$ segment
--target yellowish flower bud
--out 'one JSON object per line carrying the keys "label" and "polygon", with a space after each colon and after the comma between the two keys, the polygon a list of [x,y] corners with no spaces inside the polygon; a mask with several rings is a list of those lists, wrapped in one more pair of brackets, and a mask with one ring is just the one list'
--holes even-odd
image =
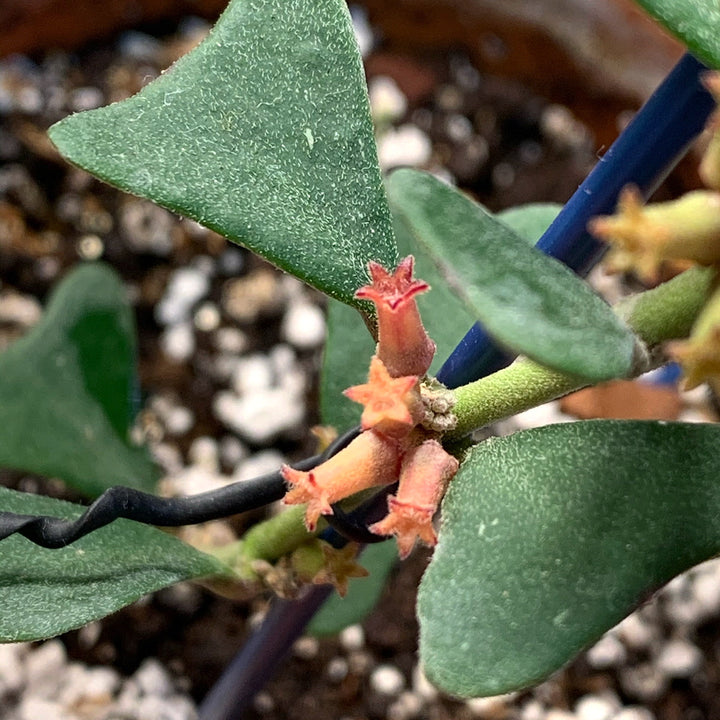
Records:
{"label": "yellowish flower bud", "polygon": [[607,258],[608,265],[615,271],[634,270],[641,279],[650,282],[656,282],[661,263],[665,260],[683,260],[705,265],[710,265],[720,262],[720,193],[712,191],[697,191],[688,193],[678,200],[644,206],[638,189],[629,185],[621,192],[616,215],[596,217],[589,222],[588,229],[593,235],[612,244],[613,248]]}

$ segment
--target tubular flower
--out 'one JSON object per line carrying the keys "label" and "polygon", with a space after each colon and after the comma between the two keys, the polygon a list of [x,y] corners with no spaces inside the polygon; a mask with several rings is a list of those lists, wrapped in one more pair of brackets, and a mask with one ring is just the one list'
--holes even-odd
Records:
{"label": "tubular flower", "polygon": [[600,216],[591,220],[587,228],[594,235],[613,244],[613,249],[608,257],[608,263],[615,271],[635,270],[641,279],[652,282],[656,281],[660,265],[663,260],[684,260],[704,265],[710,265],[720,261],[720,193],[707,190],[690,192],[677,200],[643,206],[639,190],[633,186],[627,186],[620,194],[617,213],[612,216]]}
{"label": "tubular flower", "polygon": [[368,265],[372,283],[359,289],[355,297],[371,300],[376,306],[378,322],[378,343],[376,353],[383,362],[392,377],[416,376],[421,377],[427,372],[435,352],[436,345],[428,336],[420,318],[415,296],[429,289],[429,284],[412,278],[414,259],[412,255],[402,260],[392,275],[379,264],[371,261]]}
{"label": "tubular flower", "polygon": [[430,546],[434,546],[438,540],[432,524],[432,519],[448,483],[456,473],[459,465],[457,459],[447,453],[436,440],[426,440],[406,453],[403,459],[397,495],[388,497],[389,513],[384,519],[370,527],[371,532],[382,535],[396,535],[400,557],[404,559],[409,555],[418,538]]}
{"label": "tubular flower", "polygon": [[397,477],[400,459],[400,451],[395,441],[371,430],[362,433],[343,450],[309,472],[298,471],[286,465],[280,469],[284,478],[292,487],[285,495],[283,502],[288,505],[307,503],[305,522],[308,531],[315,531],[319,516],[332,514],[331,504],[370,487],[392,483]]}
{"label": "tubular flower", "polygon": [[419,389],[418,376],[391,377],[381,359],[375,355],[371,360],[368,380],[366,384],[351,387],[343,392],[349,399],[364,405],[361,421],[363,430],[373,429],[385,435],[395,438],[401,438],[407,435],[417,423],[423,419],[424,408]]}

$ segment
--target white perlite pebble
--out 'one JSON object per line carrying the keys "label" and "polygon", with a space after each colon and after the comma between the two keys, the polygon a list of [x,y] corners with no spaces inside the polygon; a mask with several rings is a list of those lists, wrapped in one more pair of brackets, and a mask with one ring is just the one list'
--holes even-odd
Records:
{"label": "white perlite pebble", "polygon": [[24,697],[17,709],[17,713],[15,717],[19,720],[75,720],[63,708],[60,704],[43,698],[33,696]]}
{"label": "white perlite pebble", "polygon": [[629,616],[616,627],[616,631],[620,637],[631,649],[638,650],[646,649],[658,639],[658,628],[646,620],[641,614],[636,612]]}
{"label": "white perlite pebble", "polygon": [[621,704],[617,697],[610,693],[601,695],[586,695],[579,699],[576,704],[574,710],[579,720],[610,720],[621,707]]}
{"label": "white perlite pebble", "polygon": [[493,716],[499,714],[506,709],[509,702],[515,697],[515,693],[510,693],[496,696],[477,698],[473,698],[466,701],[466,706],[476,717]]}
{"label": "white perlite pebble", "polygon": [[407,99],[394,80],[387,76],[379,76],[369,80],[368,89],[372,116],[377,121],[388,123],[397,120],[403,116],[407,109]]}
{"label": "white perlite pebble", "polygon": [[111,703],[114,693],[118,690],[121,680],[119,675],[114,669],[107,667],[88,668],[80,663],[72,663],[64,674],[63,683],[59,694],[56,699],[64,707],[78,707],[84,703],[105,706]]}
{"label": "white perlite pebble", "polygon": [[29,649],[29,645],[22,643],[14,643],[12,644],[0,644],[0,694],[10,693],[14,693],[18,691],[24,683],[25,677],[23,662],[26,655]]}
{"label": "white perlite pebble", "polygon": [[720,607],[720,567],[716,562],[703,564],[699,569],[693,580],[693,593],[697,601],[703,609],[705,617],[716,614]]}
{"label": "white perlite pebble", "polygon": [[156,658],[147,658],[140,666],[131,679],[137,686],[141,695],[163,697],[167,697],[174,693],[173,683],[170,675],[163,665]]}
{"label": "white perlite pebble", "polygon": [[357,5],[352,5],[350,8],[353,28],[357,44],[363,58],[368,54],[375,44],[375,39],[372,27],[368,21],[366,11]]}
{"label": "white perlite pebble", "polygon": [[238,355],[244,351],[248,344],[248,338],[241,330],[231,327],[222,327],[217,330],[214,335],[214,340],[216,348],[221,352],[233,355]]}
{"label": "white perlite pebble", "polygon": [[376,692],[380,694],[391,696],[397,695],[405,689],[405,678],[398,668],[387,664],[384,664],[377,667],[372,673],[370,677],[370,684],[372,689]]}
{"label": "white perlite pebble", "polygon": [[219,454],[218,443],[214,438],[207,436],[200,436],[193,441],[188,452],[188,457],[191,463],[204,468],[213,473],[217,473],[219,469]]}
{"label": "white perlite pebble", "polygon": [[412,674],[412,685],[413,691],[421,697],[427,702],[431,702],[435,700],[439,693],[437,689],[426,677],[420,665],[416,665]]}
{"label": "white perlite pebble", "polygon": [[56,691],[61,681],[60,677],[67,664],[67,655],[63,644],[58,640],[49,640],[41,645],[27,656],[25,668],[26,672],[26,684],[34,688],[34,694],[49,697]]}
{"label": "white perlite pebble", "polygon": [[253,698],[253,706],[256,711],[262,714],[265,714],[271,712],[275,709],[275,702],[271,694],[265,691],[261,691]]}
{"label": "white perlite pebble", "polygon": [[358,624],[354,624],[347,627],[341,632],[339,638],[341,646],[347,651],[358,650],[365,646],[365,635],[362,626]]}
{"label": "white perlite pebble", "polygon": [[195,340],[193,328],[191,324],[187,322],[183,322],[177,324],[171,325],[163,332],[160,338],[160,345],[163,352],[167,357],[177,362],[183,362],[189,359],[193,355],[195,348]]}
{"label": "white perlite pebble", "polygon": [[0,322],[17,324],[24,327],[29,327],[35,324],[39,321],[42,314],[42,307],[38,301],[31,296],[22,295],[14,292],[5,292],[0,295]]}
{"label": "white perlite pebble", "polygon": [[619,638],[614,633],[609,633],[604,636],[592,647],[587,652],[586,658],[591,666],[597,669],[603,669],[619,665],[625,662],[627,655],[625,647]]}
{"label": "white perlite pebble", "polygon": [[257,353],[239,359],[232,380],[232,386],[238,395],[244,395],[271,388],[274,384],[274,374],[271,362],[267,356]]}
{"label": "white perlite pebble", "polygon": [[330,660],[327,665],[325,670],[325,674],[327,678],[331,683],[338,684],[344,680],[347,676],[349,671],[349,665],[347,660],[342,657],[335,657]]}
{"label": "white perlite pebble", "polygon": [[283,339],[292,345],[302,350],[311,349],[320,345],[325,339],[325,319],[321,310],[316,306],[306,302],[298,302],[290,305],[283,318],[280,332]]}
{"label": "white perlite pebble", "polygon": [[378,156],[381,168],[385,170],[400,166],[421,166],[426,164],[430,159],[432,152],[432,144],[428,136],[415,126],[406,124],[388,132],[379,139],[378,146]]}
{"label": "white perlite pebble", "polygon": [[215,304],[210,302],[205,302],[196,310],[194,317],[194,323],[196,328],[203,332],[211,332],[215,330],[219,327],[221,320],[221,315],[219,310]]}
{"label": "white perlite pebble", "polygon": [[304,636],[295,641],[292,647],[292,652],[294,656],[304,660],[309,660],[317,656],[319,648],[319,642],[317,638],[310,636]]}
{"label": "white perlite pebble", "polygon": [[251,456],[241,463],[236,469],[232,477],[232,481],[237,481],[248,480],[268,473],[275,472],[286,462],[286,458],[282,454],[275,450],[263,450]]}
{"label": "white perlite pebble", "polygon": [[423,708],[423,702],[418,696],[408,691],[401,693],[397,700],[388,707],[387,714],[388,720],[411,720],[419,715]]}
{"label": "white perlite pebble", "polygon": [[228,427],[249,441],[260,445],[265,444],[282,434],[298,426],[304,416],[304,408],[300,398],[289,395],[284,389],[271,389],[253,393],[241,398],[231,392],[221,392],[216,395],[213,406],[216,417]]}
{"label": "white perlite pebble", "polygon": [[663,646],[655,660],[656,667],[669,677],[678,678],[689,677],[699,669],[703,660],[703,655],[699,648],[687,640],[677,639],[668,642]]}
{"label": "white perlite pebble", "polygon": [[619,676],[621,687],[626,694],[641,702],[653,702],[662,696],[668,685],[668,678],[649,663],[643,663],[638,665],[619,669]]}
{"label": "white perlite pebble", "polygon": [[162,298],[156,307],[155,314],[156,320],[162,325],[171,325],[188,321],[193,306],[201,300],[209,292],[210,284],[208,276],[198,268],[187,267],[176,270],[171,276],[164,294]]}
{"label": "white perlite pebble", "polygon": [[154,695],[141,698],[132,716],[138,720],[197,720],[197,712],[195,707],[191,700],[183,696],[161,697]]}
{"label": "white perlite pebble", "polygon": [[577,716],[575,714],[565,710],[557,709],[553,708],[548,710],[547,714],[545,716],[545,720],[577,720]]}
{"label": "white perlite pebble", "polygon": [[542,703],[537,700],[529,700],[520,708],[520,716],[521,720],[545,720],[545,709]]}
{"label": "white perlite pebble", "polygon": [[632,706],[621,709],[613,718],[613,720],[655,720],[655,716],[651,711],[646,708],[638,706]]}

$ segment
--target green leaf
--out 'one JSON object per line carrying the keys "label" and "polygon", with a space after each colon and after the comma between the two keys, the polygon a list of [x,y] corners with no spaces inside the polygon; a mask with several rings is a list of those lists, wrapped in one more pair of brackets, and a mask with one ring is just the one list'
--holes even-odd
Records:
{"label": "green leaf", "polygon": [[370,571],[369,577],[350,579],[347,595],[343,598],[336,593],[332,594],[313,618],[307,629],[310,634],[318,636],[335,635],[349,625],[361,622],[373,609],[379,600],[386,583],[387,577],[397,562],[398,555],[395,541],[388,541],[368,546],[360,558],[360,564]]}
{"label": "green leaf", "polygon": [[557,216],[562,208],[560,204],[550,203],[531,203],[504,210],[496,214],[495,218],[533,245],[537,242]]}
{"label": "green leaf", "polygon": [[398,170],[387,179],[386,187],[393,211],[432,257],[439,270],[466,306],[496,340],[509,348],[553,369],[596,382],[626,375],[632,366],[634,335],[614,314],[609,306],[565,266],[535,249],[465,195],[429,175],[411,170]]}
{"label": "green leaf", "polygon": [[[17,535],[0,542],[0,605],[4,609],[0,616],[0,643],[42,639],[62,633],[109,614],[146,594],[181,580],[224,573],[228,569],[218,561],[159,530],[127,520],[118,520],[65,548],[56,550],[42,548]],[[0,510],[24,514],[44,514],[67,518],[76,518],[84,508],[61,501],[0,488]]]}
{"label": "green leaf", "polygon": [[675,575],[717,554],[720,549],[720,489],[717,459],[720,455],[720,426],[629,421],[595,421],[549,426],[487,441],[472,450],[451,485],[443,504],[443,521],[438,545],[419,592],[420,648],[424,668],[431,680],[450,693],[468,697],[499,694],[540,682],[608,630]]}
{"label": "green leaf", "polygon": [[372,259],[391,266],[396,263],[396,251],[378,165],[363,71],[346,5],[342,0],[233,0],[207,39],[134,97],[110,106],[70,116],[50,129],[50,138],[70,161],[116,186],[195,219],[343,302],[359,305],[352,293],[367,280],[366,263]]}
{"label": "green leaf", "polygon": [[720,68],[720,6],[716,0],[637,0],[638,3],[684,43],[692,53],[711,67]]}
{"label": "green leaf", "polygon": [[101,264],[84,264],[67,276],[53,294],[41,322],[0,356],[0,466],[59,478],[89,496],[96,496],[110,486],[120,484],[151,491],[159,475],[146,450],[130,444],[129,429],[133,414],[132,399],[136,386],[136,348],[134,319],[121,282],[111,269]]}

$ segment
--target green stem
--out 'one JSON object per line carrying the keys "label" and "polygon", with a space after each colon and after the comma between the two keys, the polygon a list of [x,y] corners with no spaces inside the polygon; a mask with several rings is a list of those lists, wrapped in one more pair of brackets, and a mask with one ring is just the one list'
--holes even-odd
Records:
{"label": "green stem", "polygon": [[257,580],[257,575],[251,567],[254,560],[274,561],[311,539],[315,535],[308,532],[304,524],[305,505],[291,507],[275,516],[254,526],[237,542],[209,551],[214,555],[233,568],[241,579],[250,580]]}
{"label": "green stem", "polygon": [[[452,442],[481,427],[565,395],[588,384],[585,380],[545,368],[526,358],[521,358],[508,367],[455,390],[456,402],[454,411],[459,421],[456,429],[444,438]],[[634,369],[634,377],[653,368],[659,345],[667,340],[687,337],[693,324],[704,304],[716,274],[711,268],[693,268],[662,285],[618,303],[614,311],[633,329],[649,351],[647,361],[638,363]]]}

